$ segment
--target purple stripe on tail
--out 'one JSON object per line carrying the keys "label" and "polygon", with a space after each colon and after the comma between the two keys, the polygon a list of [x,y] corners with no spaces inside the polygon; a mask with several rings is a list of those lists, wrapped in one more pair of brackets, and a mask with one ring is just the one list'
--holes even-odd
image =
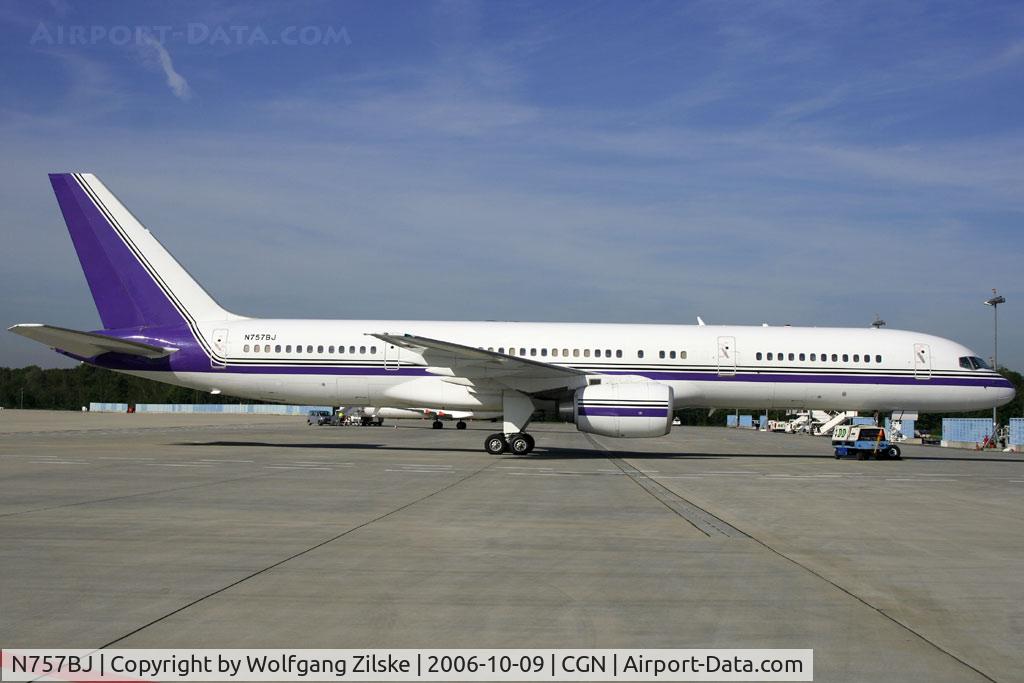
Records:
{"label": "purple stripe on tail", "polygon": [[73,175],[51,173],[49,177],[87,280],[104,328],[111,329],[181,324],[184,320],[167,297]]}

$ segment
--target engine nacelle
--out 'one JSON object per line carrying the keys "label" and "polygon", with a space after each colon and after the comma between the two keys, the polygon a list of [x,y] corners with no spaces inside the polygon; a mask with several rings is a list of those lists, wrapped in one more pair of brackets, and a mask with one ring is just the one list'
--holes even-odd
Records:
{"label": "engine nacelle", "polygon": [[673,392],[670,386],[652,381],[591,385],[578,390],[573,399],[573,421],[580,431],[611,437],[640,438],[664,436],[670,432],[673,413]]}

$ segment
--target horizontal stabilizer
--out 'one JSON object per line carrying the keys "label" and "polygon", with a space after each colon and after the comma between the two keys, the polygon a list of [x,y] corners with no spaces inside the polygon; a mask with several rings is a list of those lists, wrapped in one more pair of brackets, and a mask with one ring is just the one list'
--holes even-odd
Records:
{"label": "horizontal stabilizer", "polygon": [[18,324],[7,329],[12,332],[59,350],[65,351],[80,357],[90,358],[109,352],[114,352],[154,359],[169,356],[178,349],[160,347],[140,342],[109,337],[102,334],[74,330],[42,324]]}

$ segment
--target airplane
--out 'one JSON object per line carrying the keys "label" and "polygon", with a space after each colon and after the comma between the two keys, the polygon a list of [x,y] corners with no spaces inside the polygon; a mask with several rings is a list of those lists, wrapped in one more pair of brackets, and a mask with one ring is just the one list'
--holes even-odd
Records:
{"label": "airplane", "polygon": [[875,411],[968,411],[1002,405],[1014,399],[1014,387],[973,351],[953,341],[928,334],[884,328],[834,328],[700,325],[267,319],[245,317],[223,309],[94,174],[60,172],[49,177],[102,322],[102,330],[80,331],[43,324],[18,324],[9,329],[79,361],[120,372],[205,391],[281,403],[410,407],[432,406],[439,410],[500,413],[503,429],[485,438],[487,453],[523,455],[533,450],[536,441],[526,430],[537,409],[562,415],[584,433],[625,438],[659,437],[669,433],[674,410],[685,407],[810,408]]}
{"label": "airplane", "polygon": [[381,423],[385,419],[397,420],[404,419],[422,419],[428,417],[434,417],[431,428],[442,429],[445,421],[456,421],[456,428],[461,431],[467,428],[466,419],[494,420],[501,416],[499,412],[491,412],[455,411],[432,408],[402,408],[365,406],[349,408],[343,411],[346,416],[352,415],[360,417],[366,423]]}

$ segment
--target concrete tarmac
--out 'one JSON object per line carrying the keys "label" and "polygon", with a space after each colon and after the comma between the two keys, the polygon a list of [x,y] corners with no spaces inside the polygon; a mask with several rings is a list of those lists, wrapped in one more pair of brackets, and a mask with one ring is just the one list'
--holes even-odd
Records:
{"label": "concrete tarmac", "polygon": [[418,421],[377,428],[307,427],[304,418],[266,416],[120,415],[0,411],[0,643],[5,647],[452,647],[814,648],[817,681],[1015,681],[1024,677],[1024,458],[908,446],[903,462],[834,460],[827,439],[719,428],[677,428],[663,439],[621,440],[583,435],[568,425],[534,424],[538,448],[530,457],[488,456],[481,448],[490,423],[437,431]]}

